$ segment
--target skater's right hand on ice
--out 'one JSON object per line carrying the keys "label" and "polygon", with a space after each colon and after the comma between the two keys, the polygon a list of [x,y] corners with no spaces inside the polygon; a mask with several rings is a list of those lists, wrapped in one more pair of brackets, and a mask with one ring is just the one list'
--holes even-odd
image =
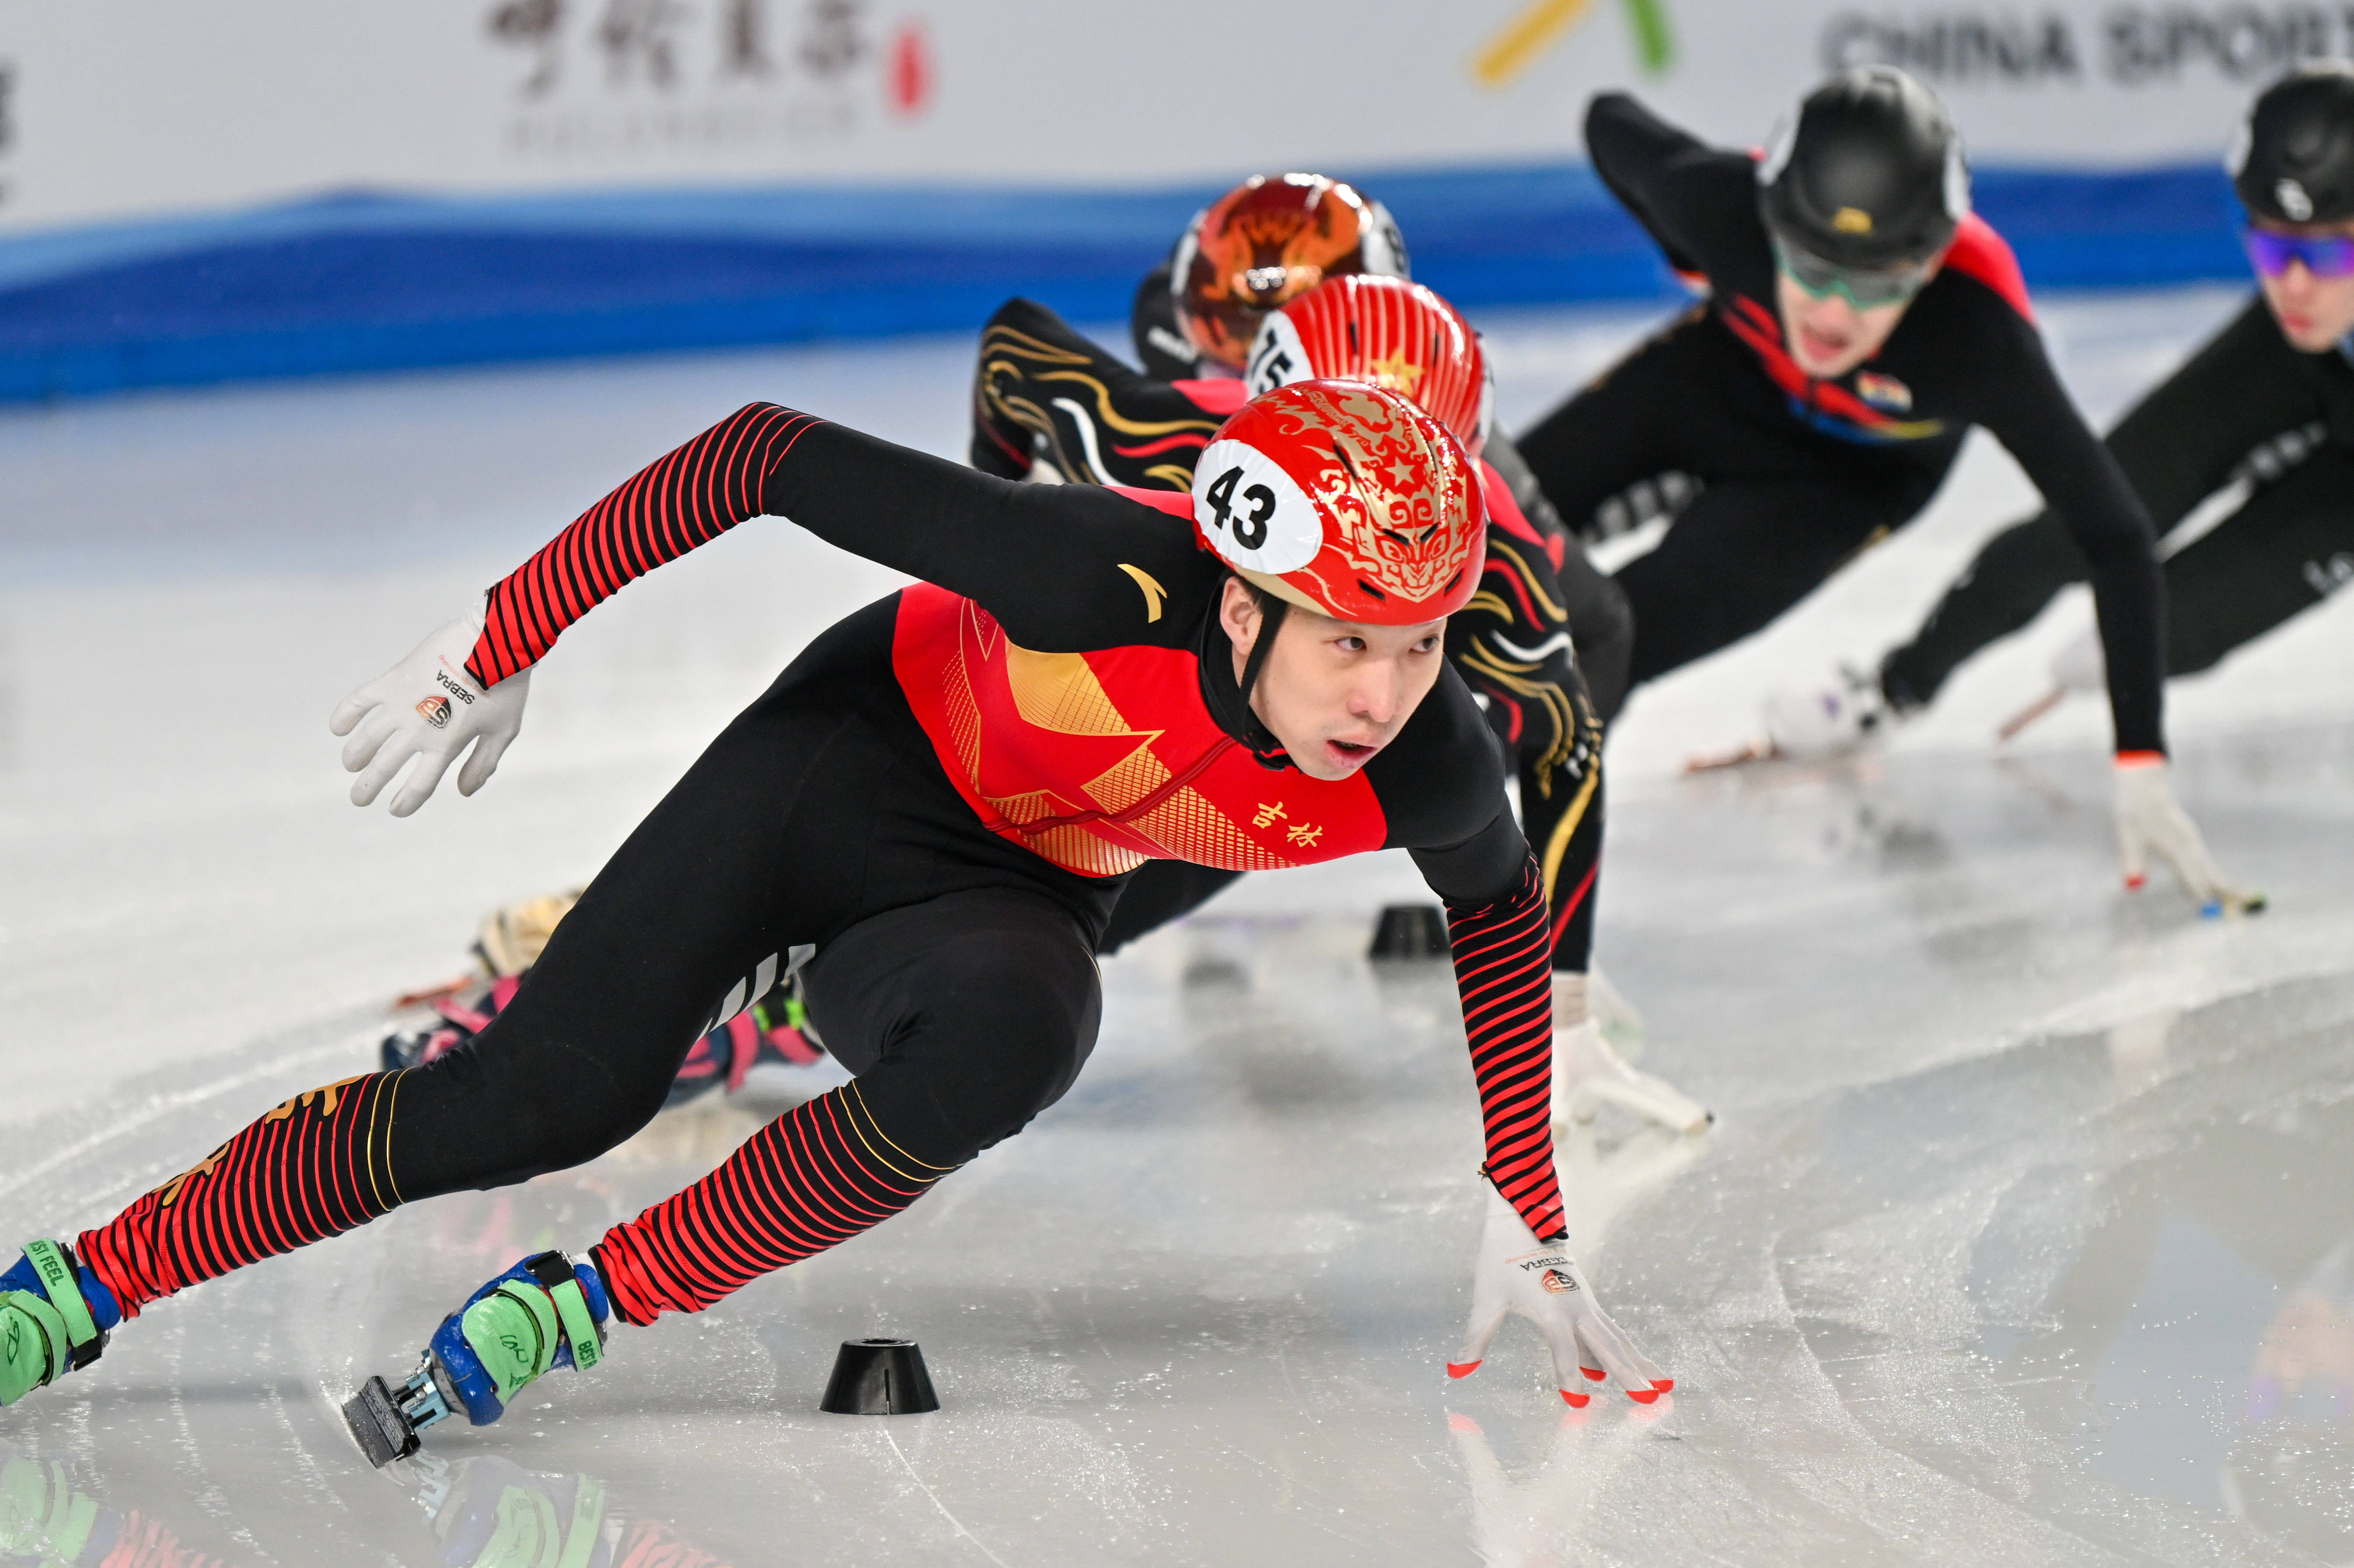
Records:
{"label": "skater's right hand on ice", "polygon": [[1450,1377],[1461,1378],[1477,1370],[1507,1315],[1517,1313],[1534,1323],[1550,1346],[1561,1397],[1575,1408],[1589,1402],[1585,1383],[1614,1376],[1635,1402],[1648,1404],[1673,1386],[1602,1310],[1564,1242],[1542,1243],[1492,1183],[1482,1181],[1488,1187],[1486,1218],[1474,1273],[1472,1310],[1463,1347],[1447,1367]]}
{"label": "skater's right hand on ice", "polygon": [[456,783],[461,795],[471,795],[488,779],[519,730],[530,681],[527,669],[485,690],[464,668],[483,630],[478,609],[437,630],[390,670],[346,696],[330,719],[331,733],[350,737],[341,752],[345,770],[359,774],[349,793],[355,805],[367,807],[413,758],[417,764],[390,802],[392,816],[410,815],[431,795],[451,762],[472,747]]}
{"label": "skater's right hand on ice", "polygon": [[2126,886],[2136,891],[2145,885],[2148,855],[2153,850],[2168,863],[2207,914],[2253,913],[2265,906],[2264,895],[2231,887],[2206,846],[2202,835],[2174,797],[2166,756],[2156,752],[2122,752],[2115,758],[2115,816]]}

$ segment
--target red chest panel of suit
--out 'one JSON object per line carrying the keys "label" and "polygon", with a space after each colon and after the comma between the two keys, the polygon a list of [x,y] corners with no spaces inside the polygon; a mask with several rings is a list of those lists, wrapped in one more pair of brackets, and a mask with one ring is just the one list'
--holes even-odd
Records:
{"label": "red chest panel of suit", "polygon": [[1064,868],[1087,875],[1119,875],[1150,859],[1175,859],[1224,869],[1253,872],[1315,863],[1381,848],[1387,824],[1372,786],[1362,772],[1338,783],[1312,779],[1294,768],[1269,770],[1216,726],[1201,698],[1195,656],[1185,651],[1138,646],[1079,653],[1041,653],[1014,645],[993,618],[972,601],[928,584],[903,590],[895,630],[894,666],[897,681],[950,779],[986,827]]}

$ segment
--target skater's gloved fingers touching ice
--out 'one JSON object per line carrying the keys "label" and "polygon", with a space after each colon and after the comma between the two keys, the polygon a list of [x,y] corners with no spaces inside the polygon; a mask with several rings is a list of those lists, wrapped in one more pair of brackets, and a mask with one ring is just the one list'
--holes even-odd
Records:
{"label": "skater's gloved fingers touching ice", "polygon": [[398,711],[380,705],[349,736],[341,750],[340,760],[345,771],[357,772],[368,767],[385,743],[401,726]]}
{"label": "skater's gloved fingers touching ice", "polygon": [[1658,1371],[1593,1301],[1590,1285],[1564,1248],[1557,1246],[1532,1277],[1543,1297],[1519,1308],[1537,1322],[1552,1351],[1557,1383],[1567,1404],[1582,1407],[1590,1396],[1587,1384],[1615,1378],[1633,1401],[1650,1404],[1661,1390]]}
{"label": "skater's gloved fingers touching ice", "polygon": [[1451,1376],[1466,1376],[1481,1362],[1506,1314],[1526,1317],[1548,1340],[1562,1397],[1575,1408],[1589,1403],[1589,1383],[1615,1376],[1635,1401],[1648,1404],[1671,1384],[1601,1309],[1564,1240],[1540,1241],[1512,1207],[1491,1186],[1474,1276],[1474,1304],[1463,1347],[1447,1369]]}
{"label": "skater's gloved fingers touching ice", "polygon": [[2179,808],[2160,823],[2151,839],[2150,848],[2170,866],[2187,887],[2204,901],[2218,897],[2226,890],[2221,874],[2197,829]]}
{"label": "skater's gloved fingers touching ice", "polygon": [[1555,1383],[1564,1400],[1574,1406],[1584,1406],[1591,1397],[1585,1384],[1607,1374],[1580,1349],[1576,1327],[1566,1311],[1554,1311],[1530,1315],[1546,1340],[1555,1375]]}
{"label": "skater's gloved fingers touching ice", "polygon": [[446,770],[455,759],[454,752],[440,749],[426,749],[419,752],[417,762],[390,802],[389,812],[395,818],[404,818],[413,813],[430,797]]}
{"label": "skater's gloved fingers touching ice", "polygon": [[2203,835],[2173,794],[2167,760],[2158,753],[2125,753],[2116,761],[2115,816],[2122,867],[2126,887],[2137,890],[2146,883],[2148,859],[2153,853],[2168,864],[2189,892],[2211,911],[2253,912],[2264,906],[2264,895],[2235,887],[2227,881],[2204,842]]}
{"label": "skater's gloved fingers touching ice", "polygon": [[1638,1402],[1649,1403],[1646,1395],[1672,1388],[1672,1380],[1668,1378],[1589,1297],[1575,1326],[1581,1351],[1580,1368],[1590,1381],[1601,1381],[1600,1373],[1615,1379]]}
{"label": "skater's gloved fingers touching ice", "polygon": [[1461,1346],[1447,1366],[1449,1375],[1457,1378],[1467,1376],[1482,1362],[1510,1308],[1502,1303],[1480,1299],[1481,1293],[1475,1290],[1475,1300]]}

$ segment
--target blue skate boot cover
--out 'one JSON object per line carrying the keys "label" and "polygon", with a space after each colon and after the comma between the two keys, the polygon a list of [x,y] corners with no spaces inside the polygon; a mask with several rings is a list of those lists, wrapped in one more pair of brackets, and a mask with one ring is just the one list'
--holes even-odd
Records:
{"label": "blue skate boot cover", "polygon": [[122,1315],[114,1296],[58,1242],[45,1239],[27,1242],[23,1255],[0,1276],[0,1406],[12,1404],[32,1390],[98,1360]]}
{"label": "blue skate boot cover", "polygon": [[576,1263],[559,1252],[546,1252],[527,1258],[478,1289],[461,1310],[445,1319],[431,1338],[427,1355],[436,1382],[456,1394],[473,1425],[497,1422],[513,1394],[548,1372],[572,1366],[591,1370],[602,1361],[606,1323],[612,1310],[596,1267],[586,1260]]}

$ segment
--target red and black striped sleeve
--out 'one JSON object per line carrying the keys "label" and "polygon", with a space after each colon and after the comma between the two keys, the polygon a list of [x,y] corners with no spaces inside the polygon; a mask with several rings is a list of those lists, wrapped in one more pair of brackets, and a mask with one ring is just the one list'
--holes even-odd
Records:
{"label": "red and black striped sleeve", "polygon": [[801,435],[820,420],[766,402],[755,403],[648,466],[597,503],[490,592],[483,631],[465,668],[487,688],[541,660],[563,630],[625,584],[765,511],[762,497],[769,478]]}
{"label": "red and black striped sleeve", "polygon": [[1537,864],[1525,851],[1522,874],[1504,895],[1484,904],[1447,903],[1454,964],[1484,1123],[1487,1174],[1541,1240],[1565,1234],[1564,1202],[1555,1169],[1550,1126],[1553,1038],[1550,936],[1547,907]]}

